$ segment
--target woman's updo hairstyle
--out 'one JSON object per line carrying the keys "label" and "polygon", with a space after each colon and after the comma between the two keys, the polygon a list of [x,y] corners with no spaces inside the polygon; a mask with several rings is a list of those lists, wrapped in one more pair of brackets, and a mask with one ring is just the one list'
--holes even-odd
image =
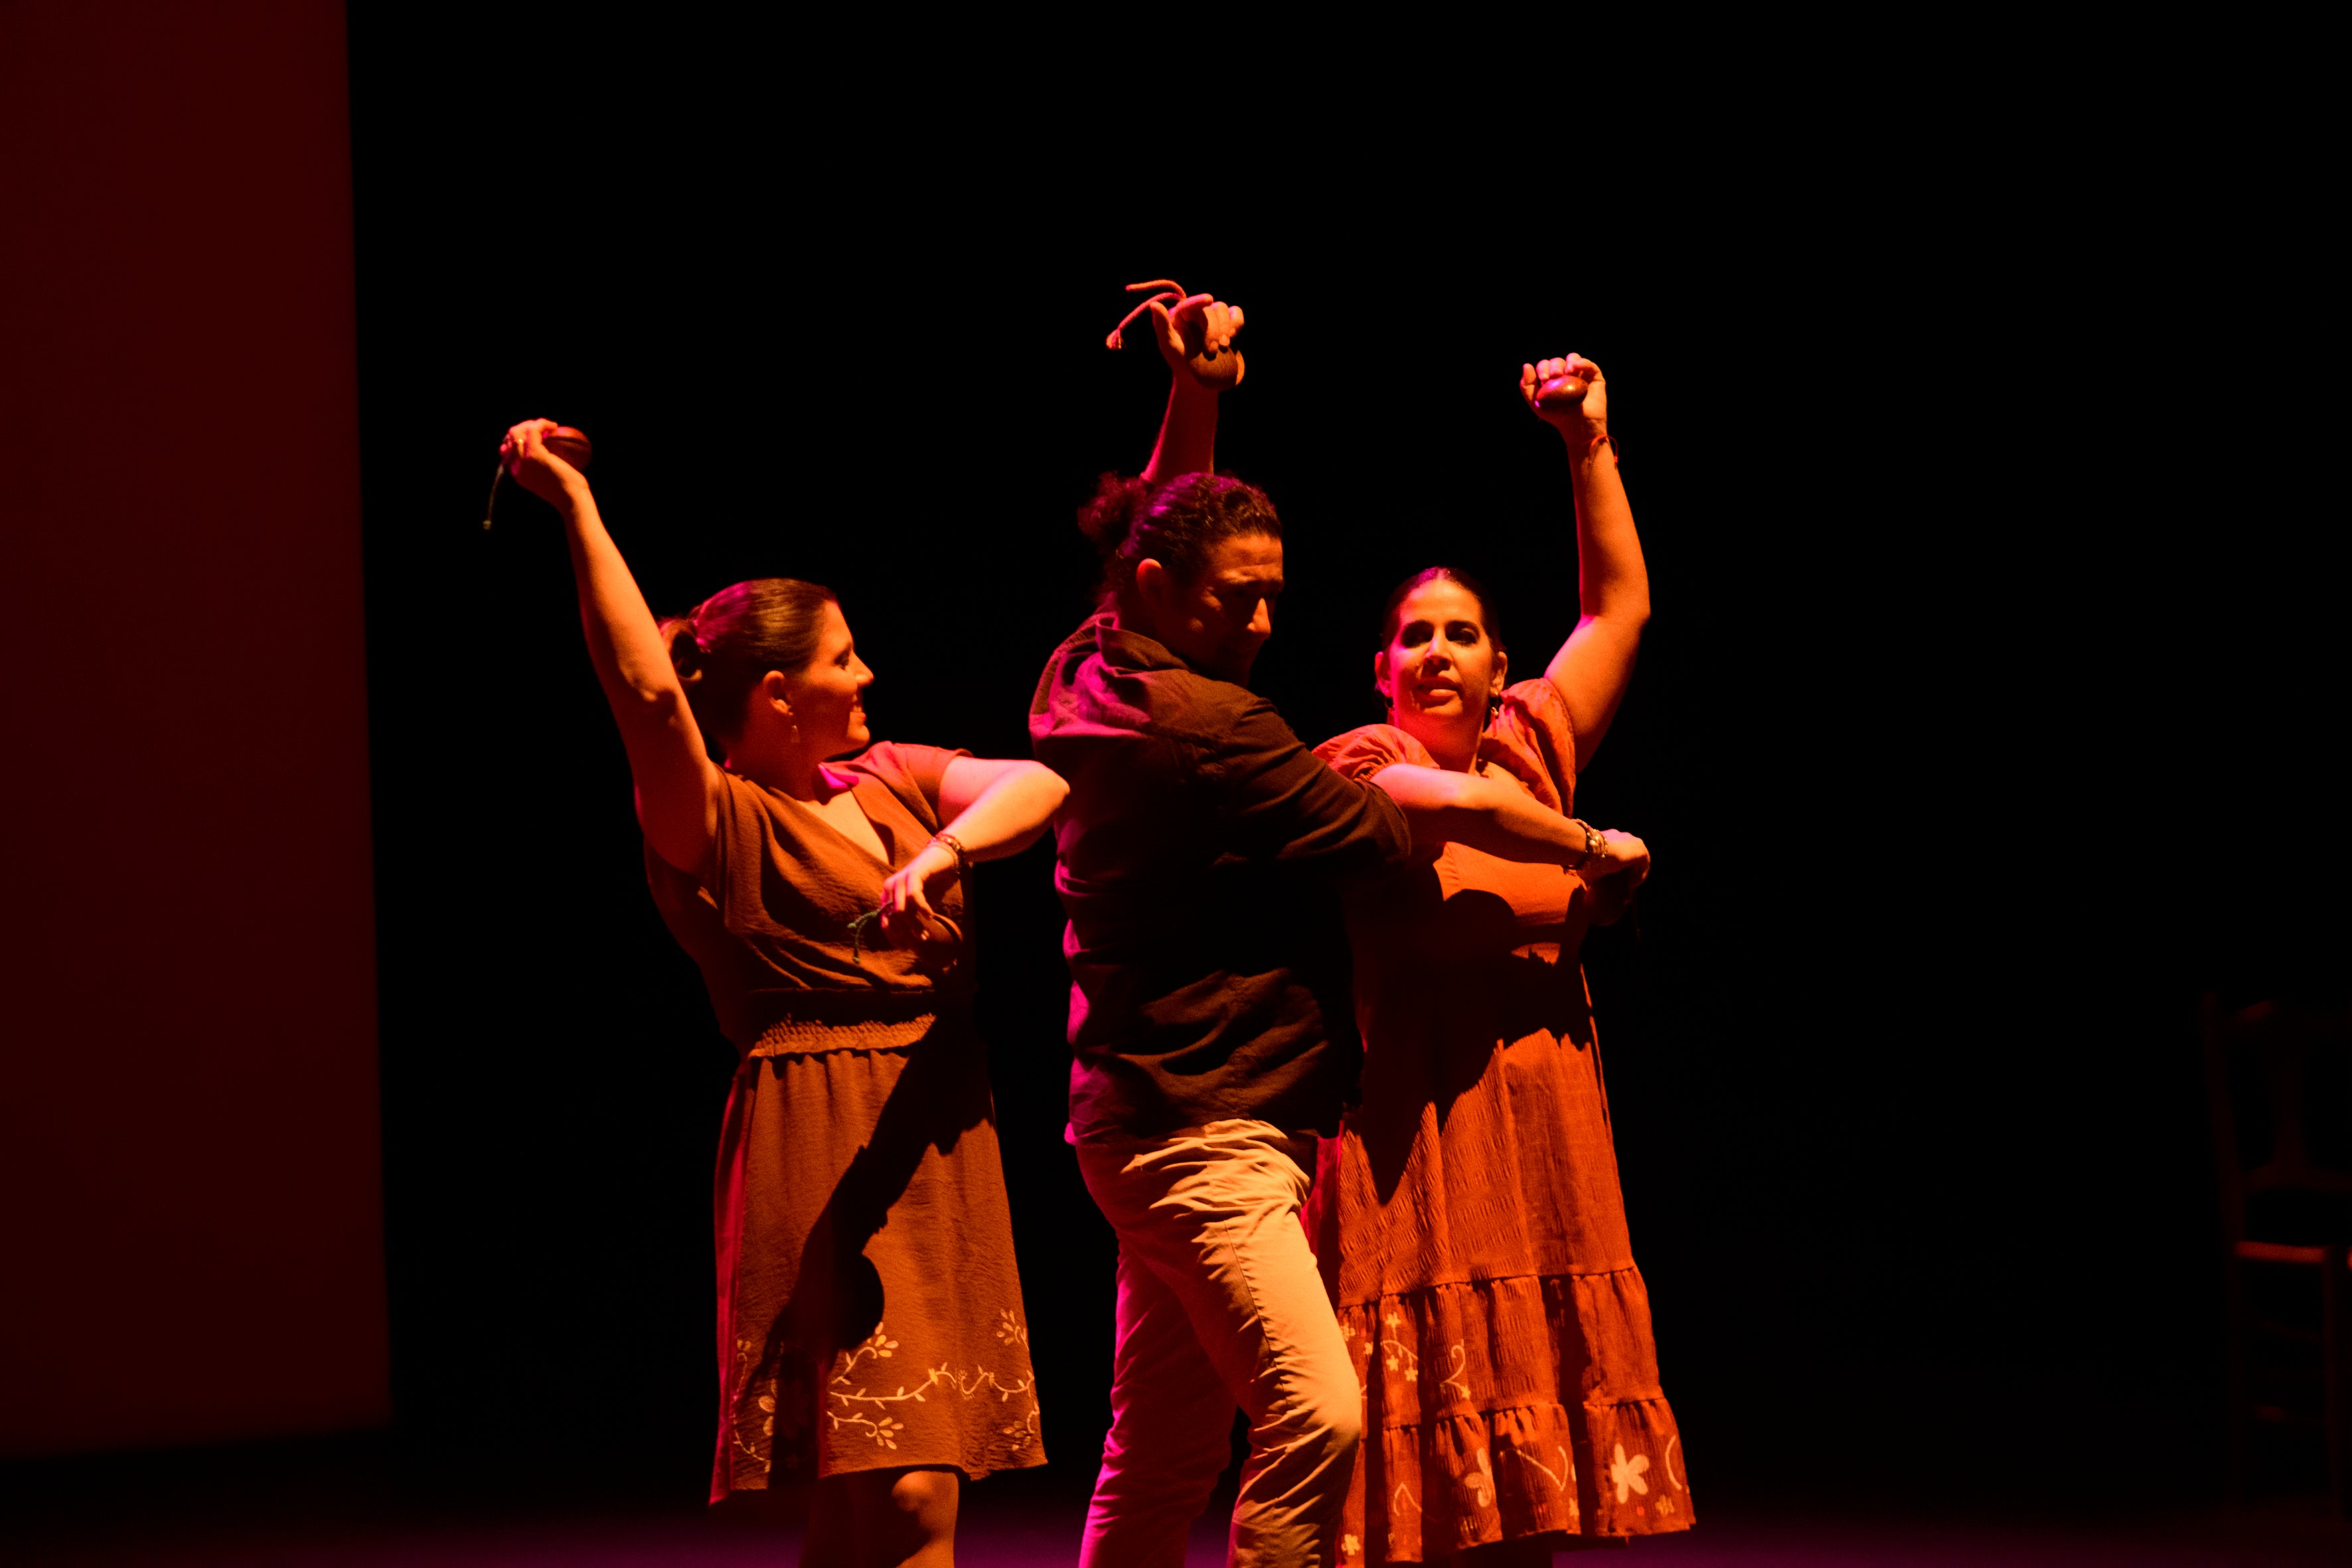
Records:
{"label": "woman's updo hairstyle", "polygon": [[1388,596],[1381,612],[1379,647],[1384,650],[1396,636],[1402,622],[1402,608],[1404,601],[1421,587],[1435,580],[1452,581],[1471,595],[1478,604],[1482,626],[1494,647],[1502,651],[1506,645],[1491,595],[1485,584],[1470,574],[1451,566],[1441,564],[1424,568],[1402,582]]}
{"label": "woman's updo hairstyle", "polygon": [[822,585],[788,578],[764,578],[738,583],[719,591],[688,613],[661,623],[672,660],[700,730],[714,745],[739,730],[751,692],[771,669],[791,673],[806,666],[815,656],[826,605],[838,602],[833,591]]}
{"label": "woman's updo hairstyle", "polygon": [[1136,564],[1146,558],[1157,560],[1179,580],[1187,584],[1198,580],[1214,547],[1226,539],[1255,534],[1281,539],[1281,524],[1272,502],[1260,489],[1227,476],[1200,472],[1182,475],[1154,487],[1141,479],[1104,474],[1094,497],[1078,513],[1079,528],[1094,544],[1102,563],[1102,587],[1118,595],[1133,588]]}

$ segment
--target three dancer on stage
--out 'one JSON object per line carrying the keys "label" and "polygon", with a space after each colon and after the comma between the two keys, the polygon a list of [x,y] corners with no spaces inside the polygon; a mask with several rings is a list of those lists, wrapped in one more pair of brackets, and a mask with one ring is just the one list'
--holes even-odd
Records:
{"label": "three dancer on stage", "polygon": [[1104,559],[1104,603],[1050,658],[1030,711],[1035,763],[871,741],[859,696],[871,679],[827,590],[782,578],[740,584],[658,625],[603,525],[585,479],[545,446],[546,420],[516,426],[505,448],[511,472],[564,514],[589,648],[628,750],[656,903],[699,966],[741,1061],[723,1126],[717,1188],[722,1405],[712,1497],[814,1476],[806,1562],[948,1563],[961,1479],[1045,1461],[982,1049],[973,1033],[961,880],[971,861],[1016,853],[1053,825],[1072,980],[1070,1131],[1083,1177],[1120,1241],[1113,1415],[1082,1551],[1092,1568],[1181,1563],[1186,1531],[1222,1472],[1237,1405],[1252,1432],[1230,1537],[1234,1563],[1538,1563],[1574,1542],[1685,1528],[1692,1519],[1675,1423],[1658,1387],[1645,1294],[1630,1254],[1578,943],[1587,925],[1617,917],[1649,868],[1642,841],[1573,818],[1573,787],[1622,695],[1648,605],[1646,573],[1606,428],[1605,382],[1575,355],[1524,368],[1528,405],[1570,444],[1583,616],[1540,678],[1510,685],[1500,628],[1478,584],[1440,566],[1391,595],[1373,671],[1389,719],[1307,749],[1245,682],[1284,585],[1280,520],[1264,492],[1213,471],[1217,395],[1237,381],[1240,312],[1202,295],[1150,311],[1173,384],[1158,445],[1140,479],[1107,482],[1081,521]]}

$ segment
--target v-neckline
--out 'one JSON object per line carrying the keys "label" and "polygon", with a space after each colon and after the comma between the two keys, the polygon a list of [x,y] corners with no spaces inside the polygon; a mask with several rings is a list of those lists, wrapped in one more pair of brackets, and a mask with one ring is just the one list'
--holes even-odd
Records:
{"label": "v-neckline", "polygon": [[877,822],[857,790],[866,780],[850,773],[850,784],[840,793],[850,795],[874,832],[877,845],[884,845],[885,853],[877,857],[874,848],[850,836],[826,816],[822,807],[777,789],[772,792],[800,807],[833,834],[870,860],[874,860],[888,872],[897,870],[896,863],[889,858],[882,825]]}

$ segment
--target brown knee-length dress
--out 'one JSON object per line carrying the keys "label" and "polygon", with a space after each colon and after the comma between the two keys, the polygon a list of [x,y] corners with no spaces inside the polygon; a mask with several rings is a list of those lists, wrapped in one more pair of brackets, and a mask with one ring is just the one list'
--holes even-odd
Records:
{"label": "brown knee-length dress", "polygon": [[[715,1183],[720,1409],[711,1500],[785,1479],[908,1466],[952,1466],[969,1476],[1043,1463],[1034,1386],[983,1049],[971,1026],[969,952],[935,958],[878,945],[878,932],[859,919],[877,907],[885,877],[918,855],[940,826],[940,781],[956,752],[883,742],[840,764],[888,855],[887,865],[802,803],[729,773],[709,858],[689,875],[646,853],[649,881],[667,924],[701,967],[723,1028],[743,1055],[725,1113]],[[965,912],[961,885],[936,907],[961,925]]]}
{"label": "brown knee-length dress", "polygon": [[[1366,1393],[1366,1431],[1343,1523],[1343,1562],[1426,1562],[1474,1545],[1556,1531],[1578,1540],[1685,1530],[1693,1519],[1677,1427],[1660,1388],[1646,1292],[1631,1252],[1590,1005],[1576,952],[1591,917],[1590,889],[1559,868],[1514,864],[1457,844],[1350,899],[1358,1012],[1366,1050],[1361,1102],[1323,1148],[1308,1218]],[[1565,815],[1572,809],[1575,742],[1564,701],[1546,679],[1509,687],[1479,748],[1479,767]],[[1436,764],[1404,731],[1375,724],[1334,738],[1318,750],[1341,773],[1366,780],[1390,763]]]}

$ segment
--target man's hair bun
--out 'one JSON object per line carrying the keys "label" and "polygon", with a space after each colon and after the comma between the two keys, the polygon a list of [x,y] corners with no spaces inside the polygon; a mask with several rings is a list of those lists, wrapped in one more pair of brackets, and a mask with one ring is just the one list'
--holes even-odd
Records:
{"label": "man's hair bun", "polygon": [[1108,471],[1099,477],[1095,495],[1077,511],[1078,526],[1100,556],[1108,559],[1125,542],[1135,520],[1150,498],[1151,487],[1140,478],[1126,478]]}

